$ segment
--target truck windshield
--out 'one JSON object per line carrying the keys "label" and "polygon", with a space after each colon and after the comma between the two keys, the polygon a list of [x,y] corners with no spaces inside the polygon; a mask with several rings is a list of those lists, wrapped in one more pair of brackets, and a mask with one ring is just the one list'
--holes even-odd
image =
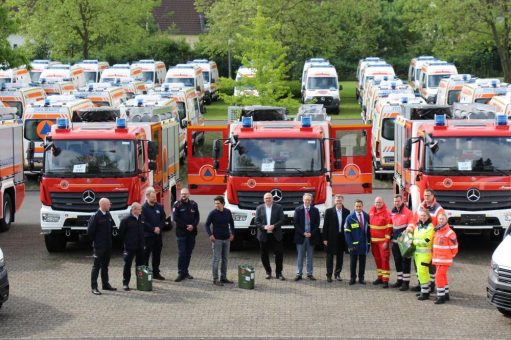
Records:
{"label": "truck windshield", "polygon": [[30,72],[31,81],[34,82],[38,82],[42,72],[38,71],[30,71],[29,74]]}
{"label": "truck windshield", "polygon": [[450,75],[448,74],[440,74],[436,75],[429,75],[428,78],[428,88],[438,88],[440,81],[445,78],[449,78]]}
{"label": "truck windshield", "polygon": [[323,168],[322,147],[321,139],[294,139],[276,138],[274,139],[239,139],[239,144],[232,150],[231,171],[232,175],[245,176],[273,176],[277,175],[286,176],[302,176],[305,174],[310,176],[319,174]]}
{"label": "truck windshield", "polygon": [[93,71],[88,71],[83,73],[85,77],[86,83],[94,83],[96,82],[97,72]]}
{"label": "truck windshield", "polygon": [[338,85],[335,77],[310,77],[308,78],[307,89],[310,90],[316,90],[323,89],[332,90],[336,90]]}
{"label": "truck windshield", "polygon": [[425,173],[443,175],[447,174],[458,175],[475,175],[480,173],[486,175],[511,175],[511,164],[508,159],[511,159],[511,137],[491,137],[460,137],[436,138],[435,141],[438,142],[438,151],[434,154],[430,148],[426,149]]}
{"label": "truck windshield", "polygon": [[154,82],[154,72],[152,71],[148,71],[146,72],[142,72],[142,80],[147,83],[148,82]]}
{"label": "truck windshield", "polygon": [[194,87],[194,78],[166,78],[165,83],[182,83],[186,86],[184,87]]}
{"label": "truck windshield", "polygon": [[135,147],[133,141],[125,140],[55,140],[52,146],[48,147],[45,153],[45,175],[52,176],[87,177],[119,177],[132,175],[136,171],[135,156]]}

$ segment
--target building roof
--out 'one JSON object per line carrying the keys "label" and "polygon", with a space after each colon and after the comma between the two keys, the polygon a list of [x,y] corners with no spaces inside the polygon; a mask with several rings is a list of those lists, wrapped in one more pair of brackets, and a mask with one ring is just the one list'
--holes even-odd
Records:
{"label": "building roof", "polygon": [[157,24],[162,31],[164,31],[170,28],[175,27],[177,34],[190,35],[197,35],[203,32],[204,24],[203,16],[196,11],[193,0],[162,0],[161,5],[153,9],[153,14]]}

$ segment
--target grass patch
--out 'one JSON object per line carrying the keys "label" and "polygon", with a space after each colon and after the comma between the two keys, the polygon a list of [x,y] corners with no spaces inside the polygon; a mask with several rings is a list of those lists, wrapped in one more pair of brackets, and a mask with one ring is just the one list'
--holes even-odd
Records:
{"label": "grass patch", "polygon": [[[354,81],[341,82],[343,88],[340,92],[341,100],[341,109],[339,115],[332,115],[332,119],[360,119],[360,107],[356,99],[355,89],[358,83]],[[227,116],[227,111],[228,105],[222,101],[218,101],[206,106],[207,113],[204,116],[205,120],[226,120]],[[294,117],[295,113],[293,110],[290,110],[290,117]]]}

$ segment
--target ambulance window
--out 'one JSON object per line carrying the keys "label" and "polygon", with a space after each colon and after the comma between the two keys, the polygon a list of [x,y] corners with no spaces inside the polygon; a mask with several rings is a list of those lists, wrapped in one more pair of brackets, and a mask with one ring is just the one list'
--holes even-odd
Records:
{"label": "ambulance window", "polygon": [[[215,140],[224,138],[221,131],[204,131],[204,142],[201,144],[196,143],[193,147],[193,151],[192,153],[193,157],[212,157],[213,148],[213,144]],[[220,153],[220,159],[223,153],[223,148],[221,148]]]}
{"label": "ambulance window", "polygon": [[384,118],[382,122],[381,132],[382,138],[389,140],[394,140],[395,119],[396,118]]}
{"label": "ambulance window", "polygon": [[366,156],[367,152],[367,138],[365,134],[365,130],[338,130],[336,133],[336,139],[341,139],[342,156]]}
{"label": "ambulance window", "polygon": [[178,120],[180,121],[184,119],[186,119],[186,112],[185,103],[183,102],[178,102],[177,105],[178,116]]}
{"label": "ambulance window", "polygon": [[413,66],[410,66],[409,71],[408,78],[410,81],[414,81],[415,69]]}
{"label": "ambulance window", "polygon": [[194,105],[195,115],[197,118],[200,114],[201,113],[200,106],[198,99],[196,99],[195,101],[194,99]]}

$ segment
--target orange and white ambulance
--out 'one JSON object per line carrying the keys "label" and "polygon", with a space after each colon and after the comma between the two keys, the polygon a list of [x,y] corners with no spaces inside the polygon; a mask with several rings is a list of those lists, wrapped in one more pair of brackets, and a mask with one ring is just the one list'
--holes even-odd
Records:
{"label": "orange and white ambulance", "polygon": [[23,66],[24,67],[12,68],[5,70],[1,70],[0,68],[0,84],[18,83],[21,84],[28,85],[31,81],[29,73],[27,69]]}
{"label": "orange and white ambulance", "polygon": [[460,101],[461,90],[464,85],[471,82],[473,82],[476,80],[469,74],[456,74],[458,75],[453,75],[448,78],[442,79],[439,84],[436,102],[437,105],[451,105],[456,102]]}
{"label": "orange and white ambulance", "polygon": [[84,70],[84,74],[86,83],[95,83],[99,82],[101,75],[104,70],[108,69],[109,63],[105,61],[91,60],[84,60],[76,64]]}
{"label": "orange and white ambulance", "polygon": [[360,83],[363,76],[363,73],[368,64],[377,65],[377,64],[384,65],[388,63],[383,59],[378,57],[367,57],[363,59],[360,59],[358,64],[356,73],[356,77],[358,84],[356,88],[356,98],[359,102],[360,104]]}
{"label": "orange and white ambulance", "polygon": [[362,99],[365,95],[364,93],[366,89],[366,84],[370,80],[374,79],[374,77],[379,76],[385,76],[394,77],[395,73],[394,68],[389,64],[381,62],[371,63],[366,64],[364,68],[361,71],[361,77],[358,82],[359,103],[362,104]]}
{"label": "orange and white ambulance", "polygon": [[106,106],[116,108],[118,108],[127,98],[125,90],[121,87],[117,87],[107,83],[89,83],[85,88],[73,92],[74,96],[79,99],[88,99],[92,101],[96,107],[101,107]]}
{"label": "orange and white ambulance", "polygon": [[485,104],[489,102],[492,97],[499,95],[504,95],[509,92],[511,88],[509,88],[507,83],[502,83],[497,79],[476,79],[475,82],[464,84],[461,90],[460,103],[480,103]]}
{"label": "orange and white ambulance", "polygon": [[72,82],[75,88],[80,88],[85,86],[86,82],[83,68],[77,65],[63,64],[58,64],[56,65],[49,66],[41,73],[40,80],[40,84],[49,83],[55,83],[59,82],[68,81]]}
{"label": "orange and white ambulance", "polygon": [[54,65],[61,64],[61,62],[42,59],[37,59],[32,61],[30,65],[31,67],[29,74],[32,82],[39,82],[40,77],[43,70],[50,66]]}
{"label": "orange and white ambulance", "polygon": [[196,65],[200,67],[202,71],[205,91],[205,95],[204,99],[206,104],[209,104],[214,101],[218,100],[218,87],[219,75],[218,68],[216,62],[205,59],[195,59],[187,63]]}
{"label": "orange and white ambulance", "polygon": [[336,69],[333,65],[322,63],[312,63],[306,72],[305,79],[305,84],[302,90],[302,103],[309,103],[322,104],[326,109],[328,113],[339,114],[340,110],[340,97],[339,92],[340,88]]}
{"label": "orange and white ambulance", "polygon": [[419,92],[421,96],[425,99],[427,103],[436,103],[436,98],[438,91],[438,87],[442,79],[448,78],[452,75],[458,74],[457,68],[454,64],[444,61],[436,60],[434,61],[426,62],[422,67],[419,82]]}
{"label": "orange and white ambulance", "polygon": [[420,57],[413,58],[410,63],[409,67],[408,76],[408,83],[417,94],[419,93],[419,82],[421,74],[422,67],[424,64],[438,60],[438,59],[432,56],[418,56]]}
{"label": "orange and white ambulance", "polygon": [[101,75],[100,82],[109,83],[115,83],[132,81],[137,80],[142,80],[142,69],[138,66],[126,64],[116,64],[111,67],[103,71]]}
{"label": "orange and white ambulance", "polygon": [[498,114],[503,114],[509,117],[511,116],[511,94],[507,93],[509,94],[503,95],[495,96],[490,100],[488,104],[493,106]]}
{"label": "orange and white ambulance", "polygon": [[195,65],[191,64],[178,64],[170,68],[167,72],[165,83],[171,84],[174,83],[182,83],[187,88],[193,88],[197,93],[199,100],[202,106],[204,101],[205,91],[203,77],[201,68]]}
{"label": "orange and white ambulance", "polygon": [[77,99],[72,95],[56,95],[49,96],[42,101],[39,101],[28,106],[24,114],[23,118],[24,136],[23,145],[26,152],[24,156],[24,169],[31,171],[37,169],[41,169],[43,160],[43,142],[45,137],[51,130],[51,126],[54,125],[58,118],[65,118],[71,121],[73,114],[81,110],[94,107],[93,103],[88,99]]}
{"label": "orange and white ambulance", "polygon": [[132,66],[141,68],[142,75],[142,79],[145,83],[148,89],[154,88],[155,86],[159,86],[164,83],[167,70],[164,62],[160,61],[156,61],[153,59],[143,59],[133,63]]}
{"label": "orange and white ambulance", "polygon": [[236,83],[234,90],[234,96],[254,96],[258,97],[259,95],[258,90],[253,88],[252,79],[256,78],[257,69],[244,66],[240,66],[237,71],[235,79]]}
{"label": "orange and white ambulance", "polygon": [[14,85],[16,84],[8,84],[0,87],[0,101],[7,105],[7,106],[15,108],[17,112],[17,116],[21,118],[29,104],[42,100],[46,97],[45,91],[40,87],[25,87],[20,84]]}

